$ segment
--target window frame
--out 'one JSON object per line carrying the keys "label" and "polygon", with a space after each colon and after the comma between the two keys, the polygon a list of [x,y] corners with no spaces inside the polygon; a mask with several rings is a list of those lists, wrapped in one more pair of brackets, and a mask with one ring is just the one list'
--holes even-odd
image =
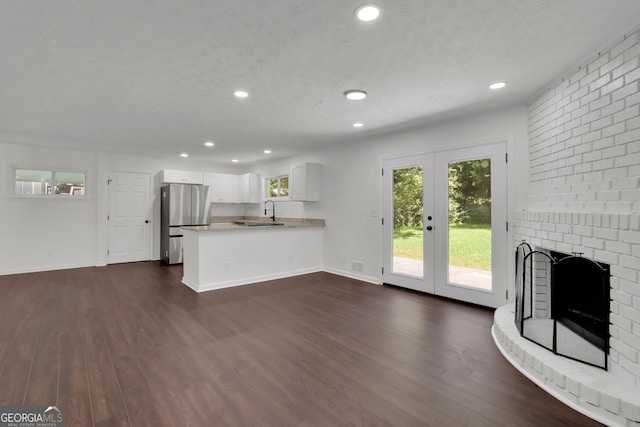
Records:
{"label": "window frame", "polygon": [[[264,184],[264,188],[262,193],[264,200],[290,200],[290,185],[289,187],[290,178],[289,174],[281,174],[279,175],[272,175],[265,178],[263,182]],[[277,196],[271,196],[269,193],[269,182],[274,179],[277,180]],[[284,177],[287,181],[287,195],[280,195],[281,191],[281,182]]]}
{"label": "window frame", "polygon": [[[61,199],[72,200],[84,200],[88,199],[87,188],[88,174],[86,170],[67,168],[35,167],[15,166],[11,169],[13,173],[10,182],[12,187],[11,194],[13,197],[29,199],[44,199],[57,200]],[[36,194],[22,193],[18,192],[16,187],[18,183],[29,182],[37,182],[35,181],[19,181],[17,178],[21,170],[23,173],[34,172],[42,173],[44,175],[48,174],[49,178],[44,180],[44,192]],[[77,174],[82,176],[83,184],[80,186],[82,194],[60,193],[55,192],[57,176],[64,174]],[[75,188],[72,185],[71,189]],[[51,192],[48,192],[49,187]]]}

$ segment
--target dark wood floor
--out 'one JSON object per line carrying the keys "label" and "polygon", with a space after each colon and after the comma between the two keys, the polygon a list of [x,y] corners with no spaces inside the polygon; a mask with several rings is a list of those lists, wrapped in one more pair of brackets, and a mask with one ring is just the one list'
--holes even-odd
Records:
{"label": "dark wood floor", "polygon": [[531,384],[501,357],[490,336],[492,311],[395,288],[377,286],[323,273],[197,294],[180,284],[182,268],[151,262],[0,277],[0,405],[63,405],[66,426],[453,426],[587,426],[600,425],[573,411]]}

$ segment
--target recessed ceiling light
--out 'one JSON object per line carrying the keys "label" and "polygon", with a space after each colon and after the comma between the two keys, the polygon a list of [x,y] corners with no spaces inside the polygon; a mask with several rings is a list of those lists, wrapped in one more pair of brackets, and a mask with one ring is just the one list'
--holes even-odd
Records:
{"label": "recessed ceiling light", "polygon": [[238,91],[234,91],[234,95],[239,98],[245,98],[249,96],[248,92],[241,90],[236,90]]}
{"label": "recessed ceiling light", "polygon": [[361,100],[366,98],[367,97],[367,93],[365,91],[361,90],[349,90],[344,92],[345,97],[350,100]]}
{"label": "recessed ceiling light", "polygon": [[237,159],[232,159],[233,164],[234,163],[238,163],[239,160]]}
{"label": "recessed ceiling light", "polygon": [[188,154],[186,153],[181,153],[180,156],[184,158],[188,157]]}
{"label": "recessed ceiling light", "polygon": [[353,123],[353,127],[356,128],[361,128],[365,125],[364,124],[360,122],[355,122],[357,123]]}
{"label": "recessed ceiling light", "polygon": [[355,10],[355,15],[359,20],[367,22],[372,21],[378,18],[380,14],[380,10],[378,6],[369,4],[367,5],[363,5],[359,7]]}
{"label": "recessed ceiling light", "polygon": [[503,88],[507,85],[506,84],[505,82],[497,82],[490,85],[489,84],[489,89],[495,90]]}
{"label": "recessed ceiling light", "polygon": [[214,142],[210,141],[208,141],[203,144],[207,147],[213,147],[215,145]]}
{"label": "recessed ceiling light", "polygon": [[273,151],[266,149],[268,150],[264,150],[264,153],[267,154],[271,154],[272,152]]}

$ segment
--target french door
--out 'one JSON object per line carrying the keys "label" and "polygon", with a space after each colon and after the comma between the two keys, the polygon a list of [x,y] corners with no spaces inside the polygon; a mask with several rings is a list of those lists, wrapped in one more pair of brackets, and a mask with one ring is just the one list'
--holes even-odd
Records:
{"label": "french door", "polygon": [[506,149],[503,143],[461,149],[450,150],[385,160],[383,164],[383,227],[384,257],[383,282],[416,290],[496,308],[506,302],[507,218],[506,191]]}

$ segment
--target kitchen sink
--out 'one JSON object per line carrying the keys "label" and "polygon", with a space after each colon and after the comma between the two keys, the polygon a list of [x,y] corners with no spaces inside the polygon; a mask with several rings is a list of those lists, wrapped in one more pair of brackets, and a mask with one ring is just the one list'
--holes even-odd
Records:
{"label": "kitchen sink", "polygon": [[233,221],[233,224],[238,225],[250,227],[261,227],[278,226],[282,226],[285,224],[281,222],[274,222],[252,221]]}

